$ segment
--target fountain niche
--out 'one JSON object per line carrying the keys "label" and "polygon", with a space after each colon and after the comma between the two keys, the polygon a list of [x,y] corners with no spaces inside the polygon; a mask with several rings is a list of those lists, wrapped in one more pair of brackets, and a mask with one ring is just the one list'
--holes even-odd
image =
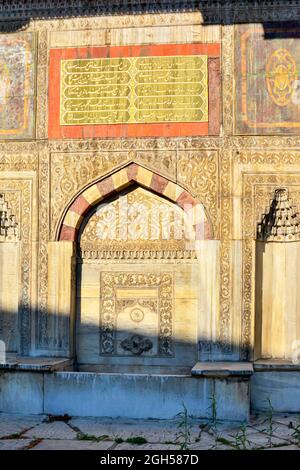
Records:
{"label": "fountain niche", "polygon": [[256,247],[256,303],[255,350],[256,358],[264,360],[281,359],[290,361],[297,350],[300,336],[300,304],[299,287],[300,249],[300,221],[299,214],[294,206],[286,188],[277,188],[266,212],[263,216],[258,228]]}
{"label": "fountain niche", "polygon": [[137,373],[150,371],[154,373],[174,372],[181,373],[189,372],[197,360],[199,271],[196,253],[190,241],[193,237],[193,228],[182,209],[174,203],[139,186],[135,186],[96,206],[86,217],[82,224],[78,240],[77,277],[77,325],[76,329],[77,359],[79,370],[103,372]]}

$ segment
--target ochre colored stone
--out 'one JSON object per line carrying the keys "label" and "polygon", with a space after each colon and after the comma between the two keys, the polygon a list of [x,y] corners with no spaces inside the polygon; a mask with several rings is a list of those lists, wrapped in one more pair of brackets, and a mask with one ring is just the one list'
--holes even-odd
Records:
{"label": "ochre colored stone", "polygon": [[85,199],[90,205],[93,205],[101,200],[103,196],[102,195],[100,192],[98,187],[97,184],[94,184],[87,189],[86,189],[82,195]]}

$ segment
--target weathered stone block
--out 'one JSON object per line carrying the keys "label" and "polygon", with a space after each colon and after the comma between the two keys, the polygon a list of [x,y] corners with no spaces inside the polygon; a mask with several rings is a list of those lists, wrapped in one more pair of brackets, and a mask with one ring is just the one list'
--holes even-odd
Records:
{"label": "weathered stone block", "polygon": [[27,414],[39,414],[43,413],[43,375],[38,373],[20,372],[5,372],[0,375],[0,412]]}

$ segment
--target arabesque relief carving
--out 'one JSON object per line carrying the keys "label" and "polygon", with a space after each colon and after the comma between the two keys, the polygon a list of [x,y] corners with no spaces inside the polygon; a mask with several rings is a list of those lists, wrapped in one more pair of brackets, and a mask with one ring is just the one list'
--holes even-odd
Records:
{"label": "arabesque relief carving", "polygon": [[141,258],[150,258],[149,253],[154,251],[157,259],[158,253],[179,252],[188,251],[187,247],[188,241],[185,237],[185,219],[183,210],[174,204],[140,187],[137,187],[128,192],[121,193],[115,200],[108,204],[104,203],[98,206],[84,227],[80,239],[80,249],[86,256],[87,252],[94,253],[94,258],[97,252],[103,258],[108,258],[109,252],[112,257],[116,257],[115,253],[124,253],[125,258],[130,259],[130,254],[134,253]]}
{"label": "arabesque relief carving", "polygon": [[12,213],[19,222],[18,228],[12,220],[14,233],[12,235],[15,241],[20,240],[22,246],[20,263],[21,267],[21,276],[20,280],[21,290],[19,301],[20,329],[20,334],[21,352],[28,353],[30,346],[30,335],[32,318],[31,297],[32,271],[32,252],[31,248],[32,226],[32,207],[31,203],[32,197],[32,180],[17,178],[0,178],[0,192],[4,197],[4,206],[8,200]]}
{"label": "arabesque relief carving", "polygon": [[202,202],[211,218],[214,229],[215,238],[218,238],[219,228],[219,170],[218,153],[214,151],[191,151],[189,150],[185,152],[178,152],[177,173],[178,182],[184,185],[198,197]]}
{"label": "arabesque relief carving", "polygon": [[[243,294],[242,317],[242,357],[247,358],[251,349],[253,330],[252,324],[254,311],[254,288],[253,284],[254,262],[254,248],[253,241],[256,237],[257,224],[261,219],[261,214],[264,212],[276,190],[283,187],[288,189],[290,197],[295,205],[299,208],[300,200],[300,174],[279,173],[269,174],[249,174],[245,173],[243,177],[243,213],[242,217],[243,237]],[[296,163],[296,154],[292,160]],[[266,152],[265,156],[270,155]],[[252,158],[249,156],[248,161]]]}
{"label": "arabesque relief carving", "polygon": [[108,148],[96,153],[85,152],[73,154],[51,154],[51,232],[54,237],[57,222],[61,212],[72,197],[76,195],[80,189],[94,180],[119,168],[128,162],[135,161],[153,169],[159,168],[162,175],[167,175],[175,179],[176,157],[176,153],[167,149],[165,151],[161,150],[143,149],[135,151],[128,150],[122,147],[119,142],[119,146],[113,145],[112,149]]}
{"label": "arabesque relief carving", "polygon": [[[249,171],[258,173],[262,167],[267,167],[266,173],[259,175],[244,175],[242,218],[243,232],[243,302],[241,339],[244,359],[251,345],[253,300],[252,282],[253,272],[253,257],[252,242],[256,236],[256,226],[278,187],[286,187],[294,204],[300,207],[300,184],[297,169],[299,158],[300,136],[271,135],[267,136],[233,136],[233,70],[234,28],[230,23],[222,25],[222,133],[220,137],[156,138],[135,139],[129,138],[111,139],[47,140],[48,90],[48,61],[51,33],[78,30],[82,32],[102,29],[173,26],[198,25],[202,23],[201,12],[193,12],[140,15],[119,15],[88,18],[71,18],[62,20],[48,19],[31,20],[24,28],[28,32],[37,32],[37,90],[36,135],[40,142],[0,142],[0,171],[37,172],[39,193],[38,200],[38,309],[36,334],[37,346],[42,351],[58,348],[54,338],[49,339],[49,325],[47,321],[47,242],[55,239],[55,232],[62,213],[78,192],[93,181],[111,173],[132,160],[184,186],[202,201],[213,223],[215,239],[220,239],[220,307],[218,329],[218,338],[225,354],[230,355],[232,347],[232,300],[233,282],[230,243],[233,237],[233,165],[249,165]],[[22,192],[22,208],[26,216],[22,216],[20,227],[20,239],[24,241],[23,260],[23,309],[28,310],[30,303],[30,261],[26,263],[25,259],[31,260],[32,246],[28,244],[32,211],[28,187]],[[236,10],[241,20],[246,22],[295,19],[292,8],[285,6],[286,2],[274,2],[274,6],[270,8]],[[150,252],[143,255],[148,259],[179,259],[189,259],[191,254],[174,248],[167,253],[163,250]],[[84,259],[111,259],[112,255],[98,251],[87,250],[82,252]],[[125,259],[125,250],[113,250],[116,259]],[[0,188],[1,192],[14,191],[13,185]],[[128,259],[138,259],[138,254],[134,249]],[[229,9],[224,8],[224,21],[230,17]],[[276,173],[282,164],[287,175]],[[107,38],[109,44],[111,36],[108,31]]]}
{"label": "arabesque relief carving", "polygon": [[[150,308],[156,316],[156,326],[151,324],[152,330],[156,332],[158,343],[155,351],[151,355],[159,356],[173,356],[173,278],[171,273],[150,273],[102,272],[100,284],[101,294],[100,319],[100,355],[123,355],[122,350],[137,356],[152,351],[153,347],[152,341],[143,335],[136,333],[123,339],[119,347],[117,339],[117,327],[118,317],[124,312],[129,309],[131,318],[133,322],[142,323],[144,319],[144,313]],[[139,291],[144,291],[144,298],[149,302],[142,304],[139,302],[140,298]],[[122,298],[126,295],[126,300],[130,299],[130,303],[125,303],[121,302]],[[152,303],[155,298],[155,304]]]}

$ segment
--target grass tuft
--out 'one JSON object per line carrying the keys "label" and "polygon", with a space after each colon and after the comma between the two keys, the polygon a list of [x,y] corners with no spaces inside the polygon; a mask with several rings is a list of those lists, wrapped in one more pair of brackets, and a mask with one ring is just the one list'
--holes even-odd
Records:
{"label": "grass tuft", "polygon": [[136,436],[132,436],[134,437],[127,438],[126,441],[127,443],[141,445],[147,443],[147,441],[144,437]]}

